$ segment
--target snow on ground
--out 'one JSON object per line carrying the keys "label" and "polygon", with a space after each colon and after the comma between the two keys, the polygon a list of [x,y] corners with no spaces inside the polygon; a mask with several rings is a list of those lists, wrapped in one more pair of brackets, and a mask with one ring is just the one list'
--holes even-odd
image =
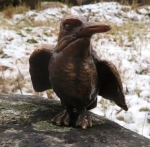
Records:
{"label": "snow on ground", "polygon": [[[110,3],[100,3],[82,6],[78,7],[78,6],[70,8],[64,5],[60,8],[51,8],[40,11],[30,11],[23,14],[15,14],[12,19],[3,18],[3,14],[0,14],[0,71],[0,92],[10,93],[33,94],[38,94],[33,91],[28,70],[29,66],[28,63],[28,59],[33,50],[40,44],[57,44],[57,37],[59,29],[59,22],[65,15],[70,14],[83,15],[87,17],[90,21],[94,21],[102,23],[109,23],[112,27],[112,31],[104,34],[97,34],[93,36],[92,41],[93,47],[101,58],[110,60],[116,65],[121,75],[122,80],[127,103],[129,108],[128,112],[123,111],[119,107],[107,100],[106,100],[99,96],[98,99],[98,106],[91,111],[100,115],[103,115],[125,127],[145,136],[150,138],[150,16],[150,7],[139,8],[136,11],[132,10],[130,6],[123,6],[117,3],[114,2]],[[47,96],[45,92],[39,95]]]}

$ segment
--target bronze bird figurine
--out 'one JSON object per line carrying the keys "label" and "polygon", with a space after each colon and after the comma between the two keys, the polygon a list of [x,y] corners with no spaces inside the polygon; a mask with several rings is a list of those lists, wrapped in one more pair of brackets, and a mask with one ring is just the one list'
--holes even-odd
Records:
{"label": "bronze bird figurine", "polygon": [[92,127],[92,121],[87,112],[89,110],[96,107],[97,103],[97,96],[99,95],[105,98],[113,101],[124,110],[128,110],[125,100],[121,79],[119,74],[114,64],[106,60],[101,60],[93,49],[90,41],[93,34],[98,33],[107,32],[112,28],[108,25],[88,22],[86,18],[81,16],[73,16],[68,16],[63,19],[60,24],[60,30],[58,38],[58,42],[56,46],[42,45],[33,51],[29,59],[30,68],[29,70],[34,90],[37,92],[41,92],[48,89],[53,89],[56,94],[61,100],[61,104],[64,108],[64,110],[53,118],[52,117],[51,122],[56,123],[56,125],[62,125],[69,126],[70,120],[70,116],[75,108],[79,113],[78,120],[77,118],[76,125],[85,129],[88,127]]}

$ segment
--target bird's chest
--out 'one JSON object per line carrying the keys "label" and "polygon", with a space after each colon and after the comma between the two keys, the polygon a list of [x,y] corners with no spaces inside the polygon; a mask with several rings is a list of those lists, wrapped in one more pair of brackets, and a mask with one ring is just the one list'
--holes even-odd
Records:
{"label": "bird's chest", "polygon": [[58,57],[54,57],[51,62],[49,68],[51,75],[50,73],[50,78],[54,91],[56,87],[58,89],[59,89],[67,93],[69,92],[69,94],[76,95],[79,93],[86,93],[91,92],[92,87],[94,87],[96,86],[97,76],[96,68],[94,63],[91,57],[84,59],[84,58],[60,56],[56,56]]}

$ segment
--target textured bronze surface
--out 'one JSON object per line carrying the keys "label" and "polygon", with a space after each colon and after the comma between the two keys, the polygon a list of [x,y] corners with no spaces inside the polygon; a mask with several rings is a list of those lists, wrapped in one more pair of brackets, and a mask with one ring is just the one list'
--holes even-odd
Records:
{"label": "textured bronze surface", "polygon": [[128,109],[126,104],[121,81],[120,76],[115,66],[110,62],[106,60],[102,60],[98,57],[96,53],[92,48],[90,41],[93,34],[98,33],[107,32],[112,28],[108,25],[88,22],[85,17],[77,16],[68,16],[61,20],[60,29],[58,38],[58,42],[56,46],[44,45],[37,48],[31,55],[29,60],[30,66],[30,70],[31,78],[35,91],[40,92],[49,89],[53,89],[59,98],[64,109],[61,113],[55,116],[51,121],[57,125],[63,124],[68,127],[70,120],[70,116],[74,113],[74,108],[79,111],[79,115],[77,120],[76,125],[81,127],[85,129],[92,126],[92,121],[85,111],[96,107],[97,99],[97,95],[100,95],[107,99],[114,101],[118,106],[127,111]]}

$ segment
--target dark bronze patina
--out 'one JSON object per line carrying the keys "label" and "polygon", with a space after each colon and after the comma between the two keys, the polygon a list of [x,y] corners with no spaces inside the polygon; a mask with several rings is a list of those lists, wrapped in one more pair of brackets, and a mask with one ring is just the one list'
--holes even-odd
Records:
{"label": "dark bronze patina", "polygon": [[97,96],[100,95],[107,99],[114,101],[118,106],[127,111],[128,109],[126,104],[121,81],[120,76],[115,66],[110,62],[106,60],[102,60],[98,57],[96,53],[92,48],[90,41],[93,34],[98,33],[107,32],[112,28],[108,25],[88,22],[84,17],[78,16],[66,16],[61,22],[60,26],[60,30],[58,38],[58,42],[56,46],[43,45],[37,48],[31,55],[29,60],[30,66],[30,70],[31,78],[33,85],[35,91],[40,92],[49,89],[53,89],[54,91],[60,99],[64,110],[53,118],[50,120],[57,125],[62,125],[69,126],[70,121],[70,117],[74,109],[74,108],[79,111],[79,115],[76,124],[84,129],[88,127],[92,127],[92,121],[88,115],[86,111],[96,107],[97,103]]}

